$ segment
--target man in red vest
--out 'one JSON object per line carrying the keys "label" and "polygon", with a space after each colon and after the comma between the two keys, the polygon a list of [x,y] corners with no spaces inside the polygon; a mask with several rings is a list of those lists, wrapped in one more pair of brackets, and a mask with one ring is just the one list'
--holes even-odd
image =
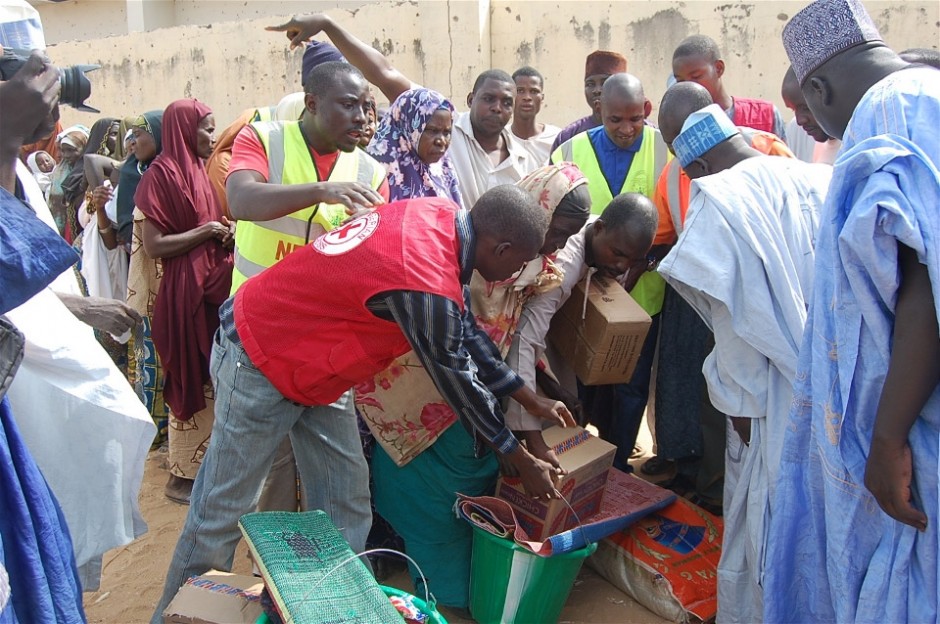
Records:
{"label": "man in red vest", "polygon": [[354,550],[362,551],[371,522],[367,466],[362,454],[352,401],[344,398],[347,389],[385,369],[393,359],[413,349],[450,406],[477,441],[478,454],[491,447],[517,469],[529,493],[537,498],[557,497],[552,478],[558,468],[527,453],[507,427],[497,397],[511,396],[534,414],[558,424],[574,424],[563,404],[536,396],[502,360],[488,336],[477,328],[469,306],[469,281],[474,268],[488,281],[504,281],[539,253],[549,223],[544,211],[520,188],[504,184],[484,193],[469,213],[443,198],[420,198],[391,203],[323,235],[246,282],[220,309],[221,326],[214,340],[211,369],[216,392],[216,419],[211,442],[195,484],[189,513],[173,557],[162,598],[151,622],[161,622],[162,611],[186,579],[212,568],[230,570],[239,536],[237,518],[253,509],[277,447],[286,434],[290,435],[311,508],[326,510]]}
{"label": "man in red vest", "polygon": [[785,135],[785,125],[779,112],[773,103],[765,100],[733,97],[726,91],[722,81],[725,65],[716,42],[709,37],[702,35],[693,35],[683,40],[674,51],[672,62],[673,75],[678,82],[692,81],[701,85],[708,90],[715,104],[719,104],[736,126],[750,128],[772,133],[783,139]]}

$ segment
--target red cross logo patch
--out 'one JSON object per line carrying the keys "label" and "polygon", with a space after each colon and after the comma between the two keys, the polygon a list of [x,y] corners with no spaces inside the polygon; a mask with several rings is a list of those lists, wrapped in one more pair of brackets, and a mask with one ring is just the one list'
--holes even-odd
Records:
{"label": "red cross logo patch", "polygon": [[332,256],[344,254],[356,248],[376,231],[380,218],[379,213],[374,211],[351,221],[341,227],[324,234],[317,238],[313,244],[314,248],[322,254]]}

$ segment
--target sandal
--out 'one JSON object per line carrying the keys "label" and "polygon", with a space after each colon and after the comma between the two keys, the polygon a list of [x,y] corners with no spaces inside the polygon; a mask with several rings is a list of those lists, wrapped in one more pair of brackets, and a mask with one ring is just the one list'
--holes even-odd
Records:
{"label": "sandal", "polygon": [[666,459],[657,455],[646,461],[640,468],[640,472],[649,476],[655,476],[664,474],[670,472],[674,468],[676,463],[674,460]]}
{"label": "sandal", "polygon": [[189,505],[194,481],[189,479],[185,479],[171,474],[164,490],[165,497],[170,500],[179,504],[185,505]]}

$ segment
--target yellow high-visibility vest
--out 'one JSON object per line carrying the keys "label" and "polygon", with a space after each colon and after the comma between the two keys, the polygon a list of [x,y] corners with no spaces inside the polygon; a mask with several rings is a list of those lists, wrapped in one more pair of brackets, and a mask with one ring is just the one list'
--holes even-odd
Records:
{"label": "yellow high-visibility vest", "polygon": [[[232,294],[249,278],[278,262],[295,249],[311,241],[324,231],[332,230],[347,218],[344,205],[321,203],[307,207],[285,216],[267,221],[239,220],[236,231],[235,261],[232,289]],[[313,158],[300,130],[300,122],[274,122],[250,123],[259,138],[268,156],[268,184],[300,184],[320,181]],[[387,176],[383,166],[364,151],[357,149],[351,153],[340,152],[327,180],[334,181],[357,181],[378,191]]]}
{"label": "yellow high-visibility vest", "polygon": [[250,123],[254,122],[271,121],[275,119],[276,106],[268,106],[266,107],[261,107],[256,109]]}
{"label": "yellow high-visibility vest", "polygon": [[[634,157],[623,185],[618,193],[635,192],[642,194],[653,200],[656,183],[663,169],[672,157],[658,130],[649,126],[644,126],[641,146]],[[589,181],[588,188],[592,201],[592,213],[600,215],[614,197],[604,175],[588,132],[582,132],[557,148],[550,158],[553,163],[567,161],[575,163]],[[666,283],[657,272],[648,272],[643,275],[630,293],[640,306],[651,316],[661,312]]]}

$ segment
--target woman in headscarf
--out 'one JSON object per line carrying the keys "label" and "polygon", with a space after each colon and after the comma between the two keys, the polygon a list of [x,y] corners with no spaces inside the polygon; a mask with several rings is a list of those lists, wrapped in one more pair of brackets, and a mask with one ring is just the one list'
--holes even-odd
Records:
{"label": "woman in headscarf", "polygon": [[424,88],[415,88],[404,92],[396,98],[380,121],[374,136],[366,149],[369,154],[387,167],[390,195],[390,201],[419,197],[446,197],[460,205],[461,201],[455,171],[446,152],[450,145],[454,111],[453,105],[438,92]]}
{"label": "woman in headscarf", "polygon": [[[131,152],[121,167],[118,186],[116,190],[116,209],[117,227],[111,232],[101,233],[106,245],[111,237],[129,252],[127,304],[140,314],[144,320],[133,331],[129,347],[132,357],[128,377],[157,426],[157,435],[153,443],[155,449],[166,442],[169,411],[163,397],[164,384],[162,367],[151,337],[151,323],[154,302],[158,293],[163,270],[160,260],[149,257],[143,247],[142,234],[144,215],[135,209],[134,197],[142,176],[162,149],[162,123],[163,111],[151,111],[139,116],[129,125],[133,136]],[[122,234],[122,222],[126,234]]]}
{"label": "woman in headscarf", "polygon": [[190,490],[197,471],[186,468],[206,445],[213,420],[214,397],[209,371],[212,337],[219,325],[218,309],[230,293],[233,264],[234,228],[224,216],[205,169],[204,162],[211,154],[215,139],[214,115],[209,107],[193,99],[182,99],[169,104],[163,115],[163,150],[143,177],[135,195],[136,208],[147,218],[142,223],[143,245],[148,255],[162,260],[164,273],[154,306],[152,321],[152,336],[164,368],[164,397],[171,410],[169,438],[172,489]]}
{"label": "woman in headscarf", "polygon": [[121,170],[117,195],[117,241],[131,249],[134,234],[135,208],[134,197],[139,183],[143,174],[162,149],[162,123],[163,111],[151,111],[136,118],[130,129],[134,135],[134,153],[127,158]]}
{"label": "woman in headscarf", "polygon": [[51,176],[51,183],[48,190],[47,202],[59,232],[70,245],[79,231],[75,204],[70,206],[66,203],[64,184],[69,177],[76,169],[76,165],[83,153],[89,138],[89,131],[85,126],[75,125],[68,128],[58,135],[58,145],[62,159],[53,170]]}
{"label": "woman in headscarf", "polygon": [[111,118],[102,118],[95,122],[91,129],[85,146],[80,155],[73,164],[71,171],[62,183],[62,197],[69,214],[76,213],[77,227],[72,230],[72,237],[79,240],[79,233],[84,229],[84,225],[88,222],[87,215],[80,215],[80,207],[86,199],[86,191],[90,189],[85,170],[85,155],[97,155],[113,158],[118,148],[118,134],[119,120]]}
{"label": "woman in headscarf", "polygon": [[[413,352],[408,354],[371,380],[356,387],[356,405],[380,444],[373,449],[372,472],[375,483],[375,508],[404,539],[407,553],[418,562],[429,581],[430,589],[441,604],[462,609],[468,606],[471,534],[468,524],[455,518],[452,509],[456,491],[473,496],[490,494],[498,476],[497,458],[491,453],[477,459],[472,435],[460,425],[452,426],[458,419],[441,397]],[[524,302],[532,296],[560,286],[562,275],[552,262],[555,252],[588,221],[591,202],[583,173],[570,162],[540,168],[517,183],[553,217],[540,254],[511,279],[493,285],[474,274],[471,283],[471,306],[481,328],[492,338],[503,358],[508,351]],[[419,596],[423,591],[413,569],[412,576]]]}

